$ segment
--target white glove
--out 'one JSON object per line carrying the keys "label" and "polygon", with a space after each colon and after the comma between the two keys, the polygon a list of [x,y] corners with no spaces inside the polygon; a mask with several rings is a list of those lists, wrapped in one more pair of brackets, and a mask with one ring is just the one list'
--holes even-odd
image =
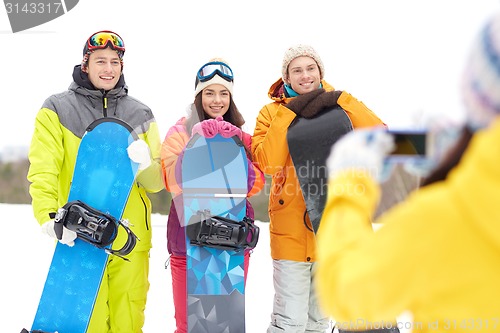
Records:
{"label": "white glove", "polygon": [[139,170],[143,170],[151,165],[151,159],[150,152],[149,148],[147,144],[144,140],[136,140],[131,143],[127,149],[128,155],[133,162],[139,163]]}
{"label": "white glove", "polygon": [[[58,241],[63,244],[67,245],[71,247],[74,246],[74,241],[77,237],[77,233],[71,230],[70,230],[63,226],[63,232],[62,239]],[[54,227],[54,220],[50,220],[50,221],[43,223],[41,227],[43,233],[44,233],[53,238],[57,239],[57,238]]]}
{"label": "white glove", "polygon": [[367,173],[376,180],[381,180],[384,158],[395,148],[394,137],[387,133],[386,129],[377,127],[379,128],[361,129],[356,129],[348,133],[337,141],[333,146],[329,157],[326,162],[330,178],[335,177],[340,172],[350,169]]}

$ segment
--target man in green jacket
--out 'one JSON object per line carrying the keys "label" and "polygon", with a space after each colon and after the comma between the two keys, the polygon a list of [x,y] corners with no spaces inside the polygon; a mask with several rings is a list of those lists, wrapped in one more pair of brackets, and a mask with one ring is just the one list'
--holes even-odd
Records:
{"label": "man in green jacket", "polygon": [[[131,228],[140,240],[131,253],[126,256],[129,262],[110,255],[105,271],[88,330],[95,333],[106,332],[141,332],[144,321],[144,312],[149,284],[148,278],[149,268],[149,251],[152,245],[151,203],[145,192],[159,192],[163,187],[160,165],[160,139],[157,124],[150,108],[136,99],[128,95],[128,89],[123,74],[123,58],[125,46],[120,36],[112,31],[98,31],[85,42],[82,64],[74,66],[73,81],[67,91],[50,96],[44,103],[36,116],[34,132],[29,153],[30,167],[27,178],[31,182],[30,191],[35,218],[42,225],[42,230],[50,236],[56,238],[54,230],[54,215],[67,201],[78,149],[82,137],[90,123],[99,118],[111,116],[121,119],[133,127],[141,140],[135,141],[128,149],[129,157],[139,164],[139,171],[124,211],[123,218],[131,222]],[[65,228],[60,242],[72,246],[76,237],[75,233]],[[120,229],[114,244],[123,244],[127,238],[127,233]]]}

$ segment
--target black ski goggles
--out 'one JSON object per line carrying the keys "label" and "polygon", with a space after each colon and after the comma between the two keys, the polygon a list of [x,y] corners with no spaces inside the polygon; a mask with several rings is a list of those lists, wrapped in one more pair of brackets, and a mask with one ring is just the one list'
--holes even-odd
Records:
{"label": "black ski goggles", "polygon": [[101,31],[92,35],[87,41],[87,47],[89,51],[100,49],[104,49],[109,46],[114,50],[125,52],[125,46],[122,38],[117,34],[111,31]]}
{"label": "black ski goggles", "polygon": [[213,62],[209,62],[202,66],[197,73],[197,80],[200,82],[205,82],[211,79],[216,75],[218,75],[222,78],[229,82],[233,82],[234,76],[233,78],[233,73],[230,67],[226,64],[222,62],[215,61]]}

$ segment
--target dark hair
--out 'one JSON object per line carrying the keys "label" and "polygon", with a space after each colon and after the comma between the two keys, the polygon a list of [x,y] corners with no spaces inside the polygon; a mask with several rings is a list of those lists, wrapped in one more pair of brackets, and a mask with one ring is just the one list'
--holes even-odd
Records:
{"label": "dark hair", "polygon": [[[202,104],[202,91],[197,94],[194,100],[194,109],[188,117],[186,121],[186,126],[188,133],[191,133],[193,126],[197,123],[211,118],[204,110]],[[227,112],[224,115],[222,119],[236,126],[241,129],[242,125],[246,122],[235,104],[231,94],[230,99],[230,104]]]}
{"label": "dark hair", "polygon": [[458,165],[471,140],[473,136],[473,132],[466,126],[464,126],[459,137],[457,141],[448,151],[445,156],[442,160],[432,172],[425,178],[423,180],[421,185],[422,187],[440,181],[445,180],[448,174],[454,167]]}

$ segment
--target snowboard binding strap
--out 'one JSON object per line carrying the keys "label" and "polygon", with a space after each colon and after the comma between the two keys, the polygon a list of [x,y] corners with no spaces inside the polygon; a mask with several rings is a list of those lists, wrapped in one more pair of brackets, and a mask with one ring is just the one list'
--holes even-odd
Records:
{"label": "snowboard binding strap", "polygon": [[211,216],[210,211],[206,210],[204,211],[199,211],[191,217],[186,228],[186,235],[190,240],[190,244],[198,246],[205,246],[225,250],[241,251],[241,250],[254,248],[258,242],[259,234],[259,227],[254,224],[252,218],[244,217],[242,221],[235,221],[228,218],[217,216]]}
{"label": "snowboard binding strap", "polygon": [[[124,256],[130,253],[136,245],[137,237],[128,226],[128,222],[123,220],[118,220],[109,214],[104,213],[89,206],[79,200],[66,203],[63,207],[58,210],[54,220],[54,227],[57,238],[62,240],[63,226],[70,230],[76,232],[78,238],[104,250],[108,254],[116,255],[128,261]],[[109,247],[115,239],[118,233],[118,226],[122,226],[128,234],[127,242],[118,250],[114,250]]]}

